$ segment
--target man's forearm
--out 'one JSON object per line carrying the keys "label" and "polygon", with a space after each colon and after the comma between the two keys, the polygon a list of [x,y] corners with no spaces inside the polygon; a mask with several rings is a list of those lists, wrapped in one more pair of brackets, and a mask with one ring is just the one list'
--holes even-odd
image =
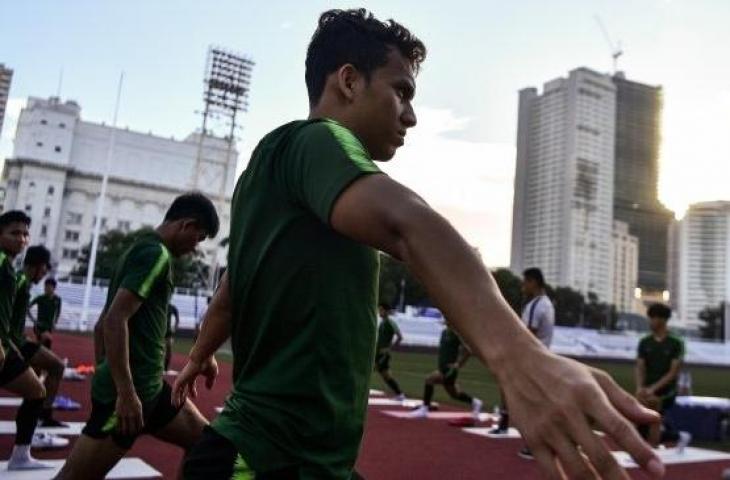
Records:
{"label": "man's forearm", "polygon": [[431,297],[476,356],[491,366],[499,362],[512,350],[524,348],[543,348],[539,342],[529,333],[503,298],[495,282],[472,247],[466,243],[446,220],[429,209],[420,209],[420,215],[404,222],[407,227],[400,234],[401,241],[397,242],[396,252],[414,274],[422,281]]}
{"label": "man's forearm", "polygon": [[637,366],[635,369],[635,374],[636,390],[638,390],[644,387],[644,383],[645,379],[644,370],[641,366]]}
{"label": "man's forearm", "polygon": [[650,387],[655,393],[665,387],[675,380],[677,376],[677,372],[671,370],[652,385]]}
{"label": "man's forearm", "polygon": [[134,392],[134,387],[129,362],[129,354],[128,339],[129,337],[127,319],[112,317],[107,316],[104,320],[103,329],[103,334],[106,359],[109,365],[110,370],[117,392],[124,394],[128,394]]}
{"label": "man's forearm", "polygon": [[192,348],[189,356],[192,361],[197,362],[201,362],[214,354],[226,340],[230,335],[230,329],[232,314],[229,293],[229,288],[228,277],[226,273],[219,288],[213,298],[201,321],[202,325],[196,341]]}

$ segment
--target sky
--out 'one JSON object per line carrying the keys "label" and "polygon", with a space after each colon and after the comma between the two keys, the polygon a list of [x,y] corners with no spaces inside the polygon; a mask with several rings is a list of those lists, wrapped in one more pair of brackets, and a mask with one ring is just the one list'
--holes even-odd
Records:
{"label": "sky", "polygon": [[381,18],[394,18],[408,27],[426,43],[429,53],[417,80],[415,107],[419,122],[393,160],[383,167],[390,175],[417,191],[479,249],[488,266],[509,265],[518,89],[530,86],[537,87],[580,66],[611,72],[610,48],[594,17],[599,14],[614,42],[620,41],[625,53],[618,63],[629,79],[664,87],[664,105],[659,199],[680,217],[689,203],[730,198],[730,28],[730,2],[725,0],[673,0],[437,1],[433,0],[344,2],[270,0],[266,2],[173,0],[73,1],[40,0],[23,2],[0,0],[0,62],[15,70],[5,125],[0,140],[0,159],[11,155],[16,118],[28,96],[48,97],[60,89],[61,97],[80,102],[83,120],[111,123],[117,83],[121,70],[125,75],[118,125],[180,139],[199,127],[206,52],[210,44],[243,53],[255,60],[248,111],[241,119],[239,172],[259,139],[278,125],[307,115],[304,62],[307,44],[322,10],[365,6]]}

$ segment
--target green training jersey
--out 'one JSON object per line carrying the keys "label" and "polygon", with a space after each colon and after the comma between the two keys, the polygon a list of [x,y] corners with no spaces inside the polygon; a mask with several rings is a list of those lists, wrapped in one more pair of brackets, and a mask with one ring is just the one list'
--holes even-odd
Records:
{"label": "green training jersey", "polygon": [[[655,383],[670,371],[671,363],[675,360],[683,360],[685,349],[684,341],[677,336],[670,333],[661,341],[657,341],[653,335],[649,334],[640,340],[638,348],[638,357],[644,360],[646,371],[644,386],[649,386]],[[669,385],[656,392],[657,396],[664,396],[676,394],[676,378]]]}
{"label": "green training jersey", "polygon": [[26,341],[25,332],[25,324],[30,298],[30,293],[31,283],[24,271],[19,271],[16,276],[16,291],[10,324],[10,339],[16,347],[21,347]]}
{"label": "green training jersey", "polygon": [[440,339],[438,353],[438,366],[441,371],[445,371],[450,369],[452,364],[456,363],[458,361],[462,342],[460,338],[451,328],[447,327],[442,332]]}
{"label": "green training jersey", "polygon": [[60,297],[54,294],[50,295],[43,294],[35,297],[30,303],[29,308],[37,304],[36,328],[38,331],[45,332],[51,332],[55,329],[55,325],[61,312],[62,302]]}
{"label": "green training jersey", "polygon": [[379,259],[376,251],[336,233],[330,225],[331,211],[340,193],[359,177],[380,172],[359,140],[347,129],[332,120],[313,120],[288,123],[265,136],[254,151],[247,169],[239,178],[232,202],[228,268],[232,309],[233,388],[219,417],[212,423],[215,430],[233,442],[247,463],[258,473],[293,465],[301,465],[302,478],[349,479],[359,449],[367,405],[370,373],[374,358]]}
{"label": "green training jersey", "polygon": [[394,337],[396,333],[400,334],[400,330],[396,322],[391,319],[387,314],[382,320],[378,328],[377,343],[377,351],[379,352],[383,350],[390,349]]}
{"label": "green training jersey", "polygon": [[10,327],[16,290],[16,275],[10,259],[5,252],[0,251],[0,340],[5,348],[9,345],[10,337]]}
{"label": "green training jersey", "polygon": [[[165,350],[165,335],[167,324],[167,311],[173,288],[171,262],[171,255],[156,232],[143,236],[130,247],[121,258],[110,283],[104,311],[109,308],[117,292],[121,288],[131,291],[142,300],[142,304],[128,322],[129,336],[129,362],[135,390],[141,401],[146,402],[153,400],[162,388]],[[114,403],[116,399],[116,391],[108,362],[105,358],[97,366],[92,382],[92,399],[104,403]]]}

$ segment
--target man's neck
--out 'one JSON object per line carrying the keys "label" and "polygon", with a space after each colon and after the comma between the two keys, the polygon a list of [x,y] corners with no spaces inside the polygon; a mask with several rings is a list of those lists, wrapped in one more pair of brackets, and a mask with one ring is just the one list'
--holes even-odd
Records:
{"label": "man's neck", "polygon": [[668,333],[668,329],[664,329],[653,332],[653,335],[656,340],[661,341],[665,339],[667,337]]}
{"label": "man's neck", "polygon": [[160,237],[164,246],[171,252],[173,251],[171,247],[172,243],[173,233],[169,227],[169,224],[164,223],[160,225],[155,229],[156,234]]}

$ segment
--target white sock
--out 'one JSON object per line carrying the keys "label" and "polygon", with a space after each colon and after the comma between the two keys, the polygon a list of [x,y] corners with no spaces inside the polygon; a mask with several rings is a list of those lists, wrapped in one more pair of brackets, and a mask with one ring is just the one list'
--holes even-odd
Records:
{"label": "white sock", "polygon": [[52,468],[51,465],[41,462],[33,458],[30,453],[31,445],[15,445],[8,463],[8,468],[11,470],[22,470],[37,469]]}
{"label": "white sock", "polygon": [[11,460],[18,460],[18,461],[32,458],[30,457],[30,445],[15,445],[12,452],[11,456]]}

